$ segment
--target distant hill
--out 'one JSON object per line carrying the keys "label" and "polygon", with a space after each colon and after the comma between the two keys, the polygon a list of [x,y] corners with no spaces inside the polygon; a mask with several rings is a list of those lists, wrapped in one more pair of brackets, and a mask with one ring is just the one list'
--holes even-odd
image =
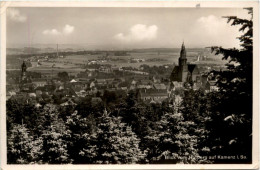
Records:
{"label": "distant hill", "polygon": [[[147,48],[143,49],[133,49],[132,52],[176,52],[180,51],[180,48]],[[196,52],[198,51],[199,52],[205,49],[203,48],[186,48],[187,51],[191,51]]]}
{"label": "distant hill", "polygon": [[[28,44],[7,44],[7,48],[25,48],[25,47],[27,48],[37,48],[49,50],[54,49],[56,50],[57,46],[57,44],[37,44],[37,43],[35,44],[31,44],[30,47],[29,46]],[[86,46],[85,45],[77,44],[58,44],[59,45],[59,49],[72,49],[77,50],[86,48]]]}

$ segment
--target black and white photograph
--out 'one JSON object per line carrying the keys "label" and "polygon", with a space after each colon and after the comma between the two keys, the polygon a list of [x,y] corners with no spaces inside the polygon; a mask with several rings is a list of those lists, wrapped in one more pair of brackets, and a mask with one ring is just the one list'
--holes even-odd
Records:
{"label": "black and white photograph", "polygon": [[203,7],[203,3],[194,3],[193,7],[156,6],[151,7],[115,6],[30,6],[8,6],[5,11],[6,31],[5,57],[4,70],[5,82],[3,87],[5,101],[0,103],[5,109],[5,121],[6,165],[127,165],[184,165],[188,164],[201,165],[250,165],[254,164],[253,141],[258,129],[253,127],[254,117],[254,81],[253,72],[255,65],[255,40],[255,14],[258,9],[252,1],[239,6],[229,7]]}

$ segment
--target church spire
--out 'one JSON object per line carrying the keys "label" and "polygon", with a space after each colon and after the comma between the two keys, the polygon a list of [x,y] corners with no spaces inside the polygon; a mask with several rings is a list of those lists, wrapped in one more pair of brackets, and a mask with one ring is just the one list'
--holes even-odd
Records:
{"label": "church spire", "polygon": [[187,65],[186,51],[185,46],[183,41],[182,45],[179,59],[179,64],[180,68],[184,69],[185,71],[187,68],[186,69]]}
{"label": "church spire", "polygon": [[23,62],[21,66],[21,75],[20,82],[24,82],[26,79],[26,71],[27,67],[25,62],[23,59]]}
{"label": "church spire", "polygon": [[180,54],[180,58],[185,59],[186,59],[186,51],[184,43],[184,41],[183,41]]}
{"label": "church spire", "polygon": [[21,66],[21,74],[22,76],[25,75],[27,67],[24,60],[23,61],[23,62]]}

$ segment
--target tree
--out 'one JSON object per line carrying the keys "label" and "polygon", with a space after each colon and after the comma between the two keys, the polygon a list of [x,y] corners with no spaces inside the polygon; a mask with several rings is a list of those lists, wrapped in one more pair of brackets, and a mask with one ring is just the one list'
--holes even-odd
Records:
{"label": "tree", "polygon": [[195,91],[191,89],[190,90],[186,90],[184,91],[184,95],[181,102],[179,108],[176,102],[175,106],[183,115],[183,117],[185,121],[191,121],[193,122],[193,126],[191,126],[187,129],[189,134],[193,134],[193,135],[197,136],[197,144],[198,152],[200,156],[204,156],[206,157],[209,153],[211,154],[209,146],[209,143],[211,143],[211,140],[208,135],[210,132],[210,126],[212,115],[216,114],[214,113],[212,109],[216,103],[214,99],[215,97],[214,93],[208,93],[210,94],[205,93],[201,90],[197,90]]}
{"label": "tree", "polygon": [[6,104],[7,110],[7,118],[8,128],[12,123],[23,124],[27,124],[31,126],[33,126],[35,125],[31,125],[31,119],[33,119],[37,116],[35,113],[35,104],[36,102],[27,96],[17,97],[16,96],[9,99]]}
{"label": "tree", "polygon": [[91,145],[91,140],[85,136],[89,136],[92,134],[94,135],[97,129],[96,128],[94,119],[89,120],[89,118],[80,116],[77,111],[73,111],[75,112],[68,116],[67,115],[66,125],[67,129],[69,132],[69,138],[67,139],[68,143],[68,151],[69,157],[73,162],[75,164],[80,164],[93,163],[88,159],[86,159],[83,155],[82,157],[81,151],[84,147],[85,146]]}
{"label": "tree", "polygon": [[201,163],[204,161],[198,153],[198,137],[192,133],[189,132],[189,128],[194,127],[195,123],[191,121],[185,121],[181,113],[177,113],[177,108],[174,112],[163,115],[161,120],[157,122],[157,129],[153,130],[150,134],[145,137],[146,139],[145,143],[147,143],[147,150],[148,154],[147,158],[150,163],[165,163],[164,161],[165,159],[171,162],[166,162],[168,163],[187,163],[185,164],[194,163]]}
{"label": "tree", "polygon": [[228,23],[231,22],[231,25],[238,25],[242,26],[238,29],[244,33],[238,38],[241,43],[241,49],[227,49],[220,47],[212,47],[212,51],[218,54],[222,54],[224,60],[228,60],[227,69],[220,71],[213,71],[213,73],[217,79],[217,84],[219,88],[219,91],[216,96],[217,107],[214,108],[214,112],[212,115],[212,120],[210,123],[209,128],[211,132],[212,143],[211,147],[219,154],[228,154],[232,155],[237,154],[243,155],[248,159],[240,160],[236,160],[230,163],[240,161],[238,162],[250,163],[252,160],[251,156],[252,154],[252,87],[253,79],[252,81],[253,41],[253,13],[252,8],[245,8],[251,16],[251,19],[243,19],[233,16],[223,17],[228,19]]}
{"label": "tree", "polygon": [[38,162],[40,157],[41,153],[40,151],[42,142],[39,138],[34,140],[32,136],[31,137],[28,131],[28,130],[25,126],[25,125],[14,124],[11,129],[7,134],[7,156],[7,160],[9,164],[25,164]]}
{"label": "tree", "polygon": [[61,81],[65,82],[69,80],[69,76],[67,72],[60,72],[58,73],[58,77],[59,77]]}
{"label": "tree", "polygon": [[142,160],[145,155],[142,152],[139,148],[139,143],[140,141],[130,127],[125,124],[121,122],[120,118],[110,117],[106,114],[105,114],[100,118],[101,122],[97,125],[98,130],[96,135],[91,135],[87,134],[83,136],[93,141],[91,145],[86,145],[83,149],[81,153],[83,155],[89,160],[91,160],[91,163],[106,164],[117,164],[136,163]]}
{"label": "tree", "polygon": [[44,163],[54,164],[69,163],[72,161],[69,158],[67,147],[68,139],[70,134],[69,133],[66,128],[64,121],[60,118],[59,119],[59,114],[56,107],[52,105],[46,105],[44,111],[45,113],[43,119],[43,124],[44,129],[42,133],[41,137],[43,141],[42,147],[42,151],[43,153],[41,157],[41,161]]}

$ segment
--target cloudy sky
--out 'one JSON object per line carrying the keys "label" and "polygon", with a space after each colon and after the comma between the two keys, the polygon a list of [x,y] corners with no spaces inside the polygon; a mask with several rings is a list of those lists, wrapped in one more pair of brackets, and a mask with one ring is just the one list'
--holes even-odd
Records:
{"label": "cloudy sky", "polygon": [[239,41],[235,38],[239,35],[238,28],[226,23],[226,19],[221,16],[239,16],[243,18],[249,18],[247,11],[240,8],[202,8],[198,9],[194,8],[92,8],[35,8],[22,8],[8,8],[7,13],[7,45],[9,48],[13,44],[23,44],[26,46],[33,46],[36,44],[80,44],[90,49],[141,48],[179,48],[183,40],[188,48],[213,46],[214,45],[226,47],[239,47]]}

